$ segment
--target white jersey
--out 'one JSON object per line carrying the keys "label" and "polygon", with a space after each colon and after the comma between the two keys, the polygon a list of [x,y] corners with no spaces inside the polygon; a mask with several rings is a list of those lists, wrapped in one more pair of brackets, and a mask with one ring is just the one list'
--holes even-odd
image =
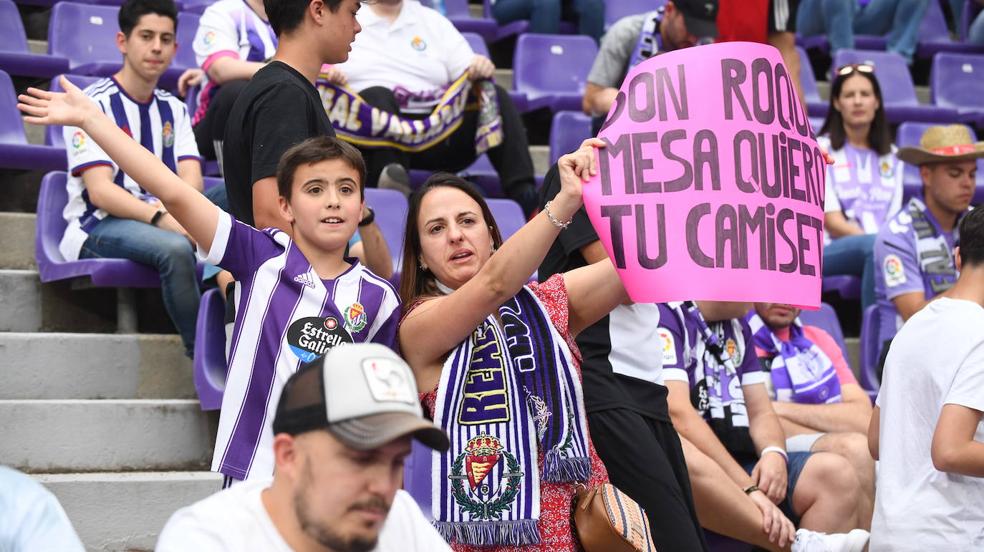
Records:
{"label": "white jersey", "polygon": [[363,29],[356,37],[347,61],[336,66],[348,79],[348,87],[357,92],[373,86],[381,86],[394,91],[403,112],[429,112],[441,97],[448,85],[463,74],[472,61],[474,53],[463,36],[448,19],[433,9],[422,6],[418,1],[404,2],[399,16],[392,23],[376,15],[369,4],[358,12],[357,19]]}
{"label": "white jersey", "polygon": [[[942,472],[935,468],[931,454],[933,437],[943,406],[953,404],[980,411],[984,409],[984,310],[974,302],[941,297],[932,301],[910,318],[895,337],[886,359],[882,384],[876,403],[880,408],[879,431],[880,459],[877,472],[875,506],[869,547],[872,552],[893,551],[984,551],[984,478]],[[977,442],[984,442],[984,424],[979,424],[974,437]]]}
{"label": "white jersey", "polygon": [[[129,96],[112,77],[98,80],[83,91],[125,132],[151,152],[175,173],[179,161],[187,159],[201,160],[191,126],[186,106],[182,101],[165,91],[157,89],[148,103],[142,103]],[[107,166],[112,169],[114,182],[142,200],[153,203],[156,199],[131,178],[120,170],[117,164],[80,128],[67,126],[62,129],[68,157],[69,176],[67,184],[68,202],[63,212],[67,226],[59,248],[65,260],[77,260],[82,246],[88,236],[88,231],[109,214],[91,203],[81,176],[84,171],[95,166]]]}
{"label": "white jersey", "polygon": [[219,221],[210,251],[204,261],[227,269],[236,279],[235,293],[236,317],[229,349],[228,371],[213,459],[212,469],[238,480],[271,476],[274,468],[272,422],[282,389],[287,380],[303,363],[313,361],[335,346],[355,342],[375,342],[394,348],[400,312],[397,293],[389,282],[377,276],[353,259],[351,268],[333,280],[321,280],[310,263],[284,232],[273,229],[261,231],[234,220],[226,213],[219,210]]}
{"label": "white jersey", "polygon": [[211,100],[219,86],[209,80],[207,71],[214,61],[223,57],[230,57],[244,61],[262,62],[273,57],[278,44],[278,40],[270,24],[262,18],[243,0],[220,0],[207,8],[201,16],[193,45],[197,63],[205,72],[202,85],[198,96],[198,106],[193,118],[196,124],[204,115]]}
{"label": "white jersey", "polygon": [[[200,552],[239,552],[251,550],[273,552],[288,552],[292,550],[274,524],[261,499],[261,492],[270,486],[270,480],[258,480],[229,488],[174,513],[163,529],[155,548],[159,552],[182,552],[194,550]],[[398,490],[380,533],[374,552],[435,552],[450,551],[449,546],[425,517],[411,496],[403,490]]]}

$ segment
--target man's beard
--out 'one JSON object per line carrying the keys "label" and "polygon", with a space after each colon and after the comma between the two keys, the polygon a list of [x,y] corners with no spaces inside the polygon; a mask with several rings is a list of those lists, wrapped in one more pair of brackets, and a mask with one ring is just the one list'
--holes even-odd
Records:
{"label": "man's beard", "polygon": [[[376,548],[378,540],[378,534],[371,538],[354,536],[346,538],[332,528],[323,520],[316,519],[310,514],[309,502],[308,498],[312,488],[312,475],[309,461],[303,469],[301,478],[298,482],[298,490],[294,496],[294,504],[295,514],[302,530],[306,535],[328,549],[338,552],[369,552]],[[364,508],[382,508],[388,513],[390,506],[381,498],[375,496],[365,501],[354,505],[353,509]]]}

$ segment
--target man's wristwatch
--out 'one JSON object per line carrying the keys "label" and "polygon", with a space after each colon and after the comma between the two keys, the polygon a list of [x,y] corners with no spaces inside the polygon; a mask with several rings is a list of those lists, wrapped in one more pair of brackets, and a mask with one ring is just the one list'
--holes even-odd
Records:
{"label": "man's wristwatch", "polygon": [[364,227],[369,225],[373,223],[375,218],[375,213],[372,208],[367,206],[366,208],[369,213],[363,218],[362,218],[358,224],[359,227]]}

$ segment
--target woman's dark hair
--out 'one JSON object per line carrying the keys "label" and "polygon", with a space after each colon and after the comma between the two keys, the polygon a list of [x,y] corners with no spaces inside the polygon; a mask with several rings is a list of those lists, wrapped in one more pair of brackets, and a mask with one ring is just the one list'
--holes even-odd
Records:
{"label": "woman's dark hair", "polygon": [[420,236],[418,228],[419,215],[423,199],[431,191],[437,188],[445,187],[460,190],[476,202],[480,207],[484,221],[489,229],[494,247],[498,249],[502,243],[501,233],[486,201],[472,184],[457,176],[449,173],[435,173],[422,186],[411,195],[406,222],[399,294],[404,308],[410,307],[415,299],[422,296],[432,296],[438,294],[433,274],[421,267],[420,258],[422,251]]}
{"label": "woman's dark hair", "polygon": [[121,32],[128,38],[139,22],[140,18],[149,14],[153,14],[169,18],[174,22],[175,33],[177,29],[177,9],[173,0],[127,0],[120,8],[118,15],[118,23]]}
{"label": "woman's dark hair", "polygon": [[335,137],[323,136],[316,136],[308,139],[288,149],[281,157],[276,172],[276,177],[279,195],[290,201],[292,193],[292,185],[295,173],[298,167],[323,161],[337,159],[341,159],[359,174],[359,184],[360,197],[364,198],[364,185],[366,178],[366,166],[360,151],[353,146]]}
{"label": "woman's dark hair", "polygon": [[866,79],[871,83],[878,105],[868,135],[868,146],[880,155],[890,154],[893,139],[889,127],[884,108],[884,102],[879,84],[873,72],[864,72],[855,70],[844,74],[837,74],[831,86],[829,108],[827,116],[819,133],[821,135],[829,135],[831,150],[839,150],[844,147],[846,140],[846,133],[842,114],[834,106],[834,102],[840,95],[846,80],[855,76],[859,76]]}

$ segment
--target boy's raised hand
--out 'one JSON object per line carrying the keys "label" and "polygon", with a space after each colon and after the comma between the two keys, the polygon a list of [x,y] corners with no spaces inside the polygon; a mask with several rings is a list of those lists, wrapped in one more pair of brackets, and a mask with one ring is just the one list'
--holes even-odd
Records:
{"label": "boy's raised hand", "polygon": [[82,127],[88,118],[92,115],[100,112],[96,106],[78,87],[73,84],[63,74],[59,81],[62,87],[66,92],[62,93],[52,92],[30,87],[27,92],[18,96],[18,109],[26,115],[25,121],[34,124],[72,126]]}

